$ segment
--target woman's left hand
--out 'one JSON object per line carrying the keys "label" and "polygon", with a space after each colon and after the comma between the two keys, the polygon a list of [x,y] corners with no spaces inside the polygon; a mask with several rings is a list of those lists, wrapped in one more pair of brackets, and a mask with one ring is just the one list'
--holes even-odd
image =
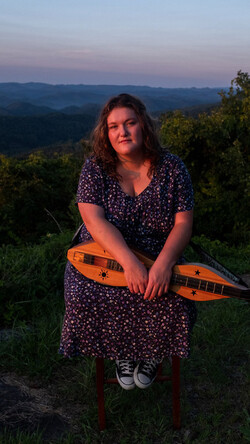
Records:
{"label": "woman's left hand", "polygon": [[190,239],[192,231],[193,210],[188,211],[175,213],[174,225],[168,237],[167,238],[163,248],[148,273],[148,284],[144,295],[144,299],[152,300],[155,297],[159,297],[168,291],[170,282],[172,275],[172,269],[188,243]]}
{"label": "woman's left hand", "polygon": [[147,287],[144,295],[144,299],[152,300],[155,297],[160,297],[168,291],[171,278],[172,274],[172,268],[166,268],[166,265],[161,263],[156,261],[149,270]]}

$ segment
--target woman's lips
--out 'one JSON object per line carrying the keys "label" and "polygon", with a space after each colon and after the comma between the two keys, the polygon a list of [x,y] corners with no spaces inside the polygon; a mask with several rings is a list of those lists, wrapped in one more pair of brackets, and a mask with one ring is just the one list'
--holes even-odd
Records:
{"label": "woman's lips", "polygon": [[125,140],[121,140],[120,143],[124,143],[131,142],[131,140],[129,139],[123,139]]}

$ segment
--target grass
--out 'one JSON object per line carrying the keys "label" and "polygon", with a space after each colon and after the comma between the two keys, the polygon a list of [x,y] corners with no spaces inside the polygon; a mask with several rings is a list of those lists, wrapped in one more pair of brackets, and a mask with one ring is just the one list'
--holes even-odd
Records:
{"label": "grass", "polygon": [[[2,294],[9,295],[12,304],[10,312],[5,313],[5,321],[10,333],[7,340],[0,341],[1,367],[2,373],[14,373],[21,377],[25,376],[28,385],[36,384],[44,389],[52,399],[52,407],[67,413],[71,419],[71,428],[66,436],[45,442],[62,444],[109,443],[167,444],[246,443],[250,442],[249,389],[249,306],[247,302],[233,299],[197,303],[198,317],[192,336],[191,358],[181,362],[181,404],[182,426],[181,431],[173,431],[172,426],[171,383],[155,384],[149,389],[144,391],[137,389],[127,393],[118,386],[106,386],[105,391],[107,429],[103,432],[98,431],[95,377],[95,363],[93,358],[66,360],[57,354],[63,315],[62,281],[66,247],[69,241],[69,234],[55,236],[44,241],[40,245],[16,250],[8,247],[2,253],[8,259],[8,267],[3,265]],[[0,442],[4,444],[39,444],[45,441],[41,430],[30,433],[20,430],[13,431],[7,429],[0,431]],[[234,267],[230,267],[236,273],[245,273],[250,271],[246,263],[247,247],[240,247],[235,255]],[[230,255],[230,247],[217,242],[216,254],[220,250],[218,260],[229,267],[227,259]],[[110,362],[106,361],[106,373],[113,376],[114,370]],[[55,266],[55,273],[46,265],[48,261]],[[14,276],[18,276],[20,284],[12,283]],[[3,302],[8,311],[7,300],[4,296]],[[168,362],[164,360],[164,365],[168,371]],[[209,243],[211,249],[215,248],[213,243]],[[20,304],[23,310],[17,309]]]}

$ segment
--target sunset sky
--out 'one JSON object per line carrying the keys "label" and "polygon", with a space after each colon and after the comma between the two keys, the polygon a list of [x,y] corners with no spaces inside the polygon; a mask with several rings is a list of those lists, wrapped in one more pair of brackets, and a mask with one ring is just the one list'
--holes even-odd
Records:
{"label": "sunset sky", "polygon": [[11,0],[0,0],[0,82],[43,82],[57,84],[124,84],[169,87],[221,87],[228,86],[239,70],[250,72],[250,0],[174,0]]}

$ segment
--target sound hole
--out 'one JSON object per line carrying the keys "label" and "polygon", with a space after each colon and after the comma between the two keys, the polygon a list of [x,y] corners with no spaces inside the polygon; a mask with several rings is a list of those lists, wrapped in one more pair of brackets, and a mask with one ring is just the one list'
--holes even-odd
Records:
{"label": "sound hole", "polygon": [[99,274],[100,278],[104,281],[104,280],[109,278],[109,275],[108,270],[101,269],[100,273]]}

